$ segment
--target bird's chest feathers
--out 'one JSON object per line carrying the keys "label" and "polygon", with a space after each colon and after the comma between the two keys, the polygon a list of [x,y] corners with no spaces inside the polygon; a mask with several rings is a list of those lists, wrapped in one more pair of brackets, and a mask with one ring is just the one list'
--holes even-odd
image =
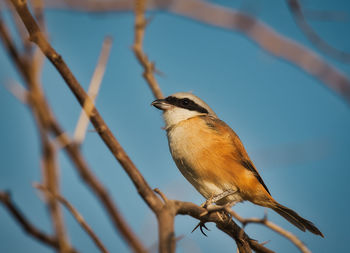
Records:
{"label": "bird's chest feathers", "polygon": [[192,185],[206,198],[222,193],[226,189],[233,189],[234,185],[225,184],[224,171],[219,168],[218,163],[223,164],[225,158],[221,152],[229,144],[209,125],[207,125],[205,120],[200,118],[193,118],[181,122],[174,127],[168,130],[168,137],[170,150],[173,158],[177,166],[181,172]]}
{"label": "bird's chest feathers", "polygon": [[[201,161],[200,160],[201,155],[205,152],[209,152],[211,146],[204,140],[208,139],[205,136],[209,134],[203,125],[202,120],[193,119],[189,119],[184,122],[181,122],[171,129],[168,133],[169,147],[172,155],[174,159],[178,166],[181,165],[179,168],[184,174],[183,169],[191,170],[196,170]],[[191,172],[195,174],[195,171]]]}

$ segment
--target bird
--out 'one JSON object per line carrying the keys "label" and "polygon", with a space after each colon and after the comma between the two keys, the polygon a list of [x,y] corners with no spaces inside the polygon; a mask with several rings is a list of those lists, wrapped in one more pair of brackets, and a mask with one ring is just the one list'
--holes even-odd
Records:
{"label": "bird", "polygon": [[182,174],[194,187],[202,196],[208,200],[214,200],[213,203],[220,205],[231,204],[233,205],[239,202],[248,201],[260,206],[269,208],[276,212],[298,228],[304,232],[307,230],[316,235],[324,237],[321,231],[310,221],[301,217],[298,213],[277,202],[271,195],[265,183],[247,153],[239,137],[224,121],[220,120],[213,110],[202,100],[191,93],[183,92],[179,92],[162,99],[157,99],[150,104],[162,111],[164,120],[170,152],[175,163]]}

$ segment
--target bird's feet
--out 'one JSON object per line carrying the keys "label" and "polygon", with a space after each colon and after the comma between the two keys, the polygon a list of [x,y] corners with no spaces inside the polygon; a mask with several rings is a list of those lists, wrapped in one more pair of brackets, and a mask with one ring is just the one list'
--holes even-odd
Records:
{"label": "bird's feet", "polygon": [[196,227],[192,230],[191,234],[192,233],[199,227],[202,234],[207,237],[207,234],[203,231],[203,227],[204,228],[209,231],[211,231],[206,227],[205,222],[201,221],[195,226]]}
{"label": "bird's feet", "polygon": [[[200,217],[207,215],[208,213],[216,211],[219,218],[223,221],[227,215],[224,210],[225,206],[220,206],[212,205],[212,204],[217,202],[228,196],[233,194],[236,193],[236,190],[227,190],[217,195],[213,196],[209,198],[203,203],[199,206],[207,210],[205,210],[200,216],[202,216]],[[200,221],[192,231],[193,232],[199,227],[203,235],[207,236],[203,229],[204,228],[210,231],[205,225],[205,222],[201,221]]]}

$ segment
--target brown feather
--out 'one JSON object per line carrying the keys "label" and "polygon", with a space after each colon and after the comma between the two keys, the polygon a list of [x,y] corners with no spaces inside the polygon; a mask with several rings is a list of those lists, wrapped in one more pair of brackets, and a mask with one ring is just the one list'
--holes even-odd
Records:
{"label": "brown feather", "polygon": [[300,216],[294,211],[276,202],[274,206],[272,207],[271,208],[291,223],[303,231],[307,230],[313,233],[322,237],[324,237],[324,236],[320,230],[310,221],[305,219]]}

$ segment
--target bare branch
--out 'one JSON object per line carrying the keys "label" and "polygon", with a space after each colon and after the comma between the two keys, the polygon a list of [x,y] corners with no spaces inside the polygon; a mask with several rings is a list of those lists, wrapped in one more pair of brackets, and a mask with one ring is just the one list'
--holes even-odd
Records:
{"label": "bare branch", "polygon": [[135,55],[142,66],[143,66],[144,70],[143,76],[146,80],[155,97],[159,99],[164,98],[157,81],[154,76],[155,68],[154,63],[150,62],[147,56],[143,51],[143,40],[144,36],[145,28],[147,24],[147,20],[145,19],[144,14],[147,2],[146,0],[136,0],[135,3],[135,30],[134,43],[133,48]]}
{"label": "bare branch", "polygon": [[94,242],[101,252],[106,253],[108,253],[108,251],[103,244],[96,234],[95,234],[93,230],[87,223],[83,217],[78,211],[70,202],[60,195],[55,195],[51,192],[45,187],[41,185],[37,184],[36,183],[35,187],[40,190],[46,193],[52,195],[50,196],[56,199],[64,205],[71,213],[77,221],[81,226],[84,229]]}
{"label": "bare branch", "polygon": [[99,91],[100,85],[101,85],[106,66],[109,56],[112,43],[112,39],[110,37],[106,37],[103,43],[99,59],[91,80],[89,87],[88,94],[90,98],[92,103],[88,103],[88,99],[85,103],[82,110],[75,130],[74,137],[75,142],[79,145],[83,142],[89,122],[89,118],[91,114],[94,104],[94,102]]}
{"label": "bare branch", "polygon": [[[9,193],[1,192],[0,190],[0,202],[5,206],[7,210],[14,218],[17,222],[22,228],[23,230],[34,238],[43,243],[56,249],[59,249],[58,239],[51,236],[50,236],[39,230],[27,220],[27,219],[12,201]],[[76,250],[71,248],[70,251],[72,253],[77,253],[77,251]]]}
{"label": "bare branch", "polygon": [[274,231],[283,236],[289,240],[297,247],[298,247],[301,252],[306,253],[311,253],[311,252],[303,243],[303,242],[290,232],[267,220],[267,218],[265,217],[261,219],[257,218],[253,218],[245,219],[240,216],[230,208],[225,206],[224,210],[230,214],[236,219],[244,225],[242,226],[244,226],[250,223],[254,223],[261,224],[269,228]]}
{"label": "bare branch", "polygon": [[[58,182],[59,180],[57,163],[56,162],[56,151],[54,147],[48,138],[46,129],[39,125],[43,122],[39,120],[37,122],[41,133],[42,157],[42,161],[43,173],[42,171],[44,185],[47,187],[48,191],[54,194],[59,194],[59,186]],[[69,243],[65,229],[63,217],[60,206],[58,204],[57,200],[50,195],[46,193],[46,199],[48,206],[52,222],[54,226],[56,237],[57,235],[59,246],[60,252],[68,252],[71,247]]]}
{"label": "bare branch", "polygon": [[304,15],[302,7],[299,0],[287,0],[290,10],[293,16],[295,21],[301,30],[305,35],[311,42],[316,47],[322,52],[331,57],[338,60],[350,64],[350,53],[345,52],[337,49],[329,44],[320,37],[316,32],[308,23]]}
{"label": "bare branch", "polygon": [[[195,218],[204,222],[214,222],[219,229],[224,232],[236,241],[238,247],[241,253],[246,252],[250,252],[250,248],[256,252],[267,253],[272,253],[274,252],[265,247],[249,237],[249,236],[245,234],[244,230],[237,225],[233,220],[229,219],[223,219],[215,212],[210,212],[208,213],[206,209],[189,202],[185,202],[179,201],[174,200],[174,204],[176,209],[176,214],[185,215],[189,215]],[[203,215],[203,213],[207,213],[206,215]]]}

